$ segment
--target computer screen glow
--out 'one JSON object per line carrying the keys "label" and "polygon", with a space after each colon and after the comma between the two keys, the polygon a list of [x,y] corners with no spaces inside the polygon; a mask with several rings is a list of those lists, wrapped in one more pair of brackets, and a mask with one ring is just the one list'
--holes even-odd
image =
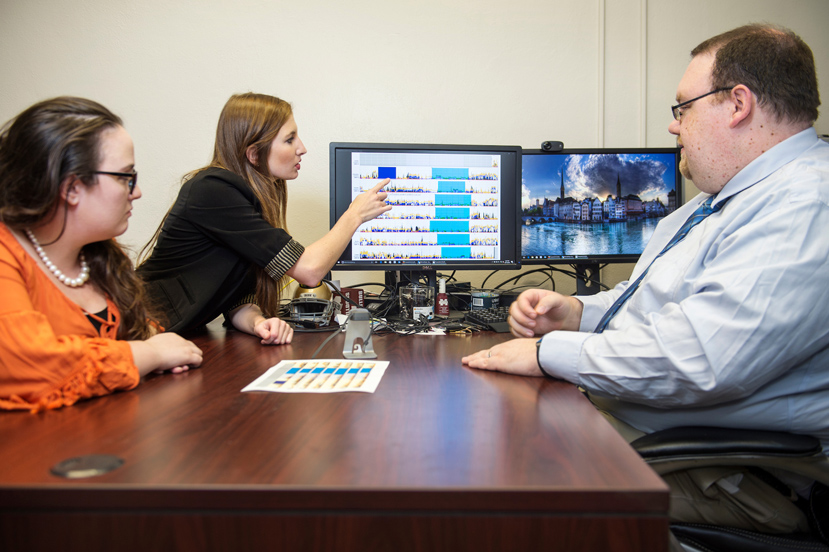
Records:
{"label": "computer screen glow", "polygon": [[569,150],[553,153],[525,150],[522,161],[521,250],[522,264],[634,261],[640,255],[660,220],[675,210],[682,202],[677,150],[673,148],[636,149]]}
{"label": "computer screen glow", "polygon": [[475,268],[516,266],[517,260],[517,170],[520,165],[520,148],[509,147],[371,144],[332,144],[331,224],[338,219],[353,199],[387,177],[391,180],[385,187],[392,210],[359,227],[335,268],[447,268],[452,267]]}

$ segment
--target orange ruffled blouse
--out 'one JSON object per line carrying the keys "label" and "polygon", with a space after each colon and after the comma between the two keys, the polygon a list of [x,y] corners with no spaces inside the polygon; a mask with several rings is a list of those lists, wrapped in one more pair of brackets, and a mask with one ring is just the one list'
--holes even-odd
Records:
{"label": "orange ruffled blouse", "polygon": [[115,340],[121,316],[114,303],[107,297],[108,320],[102,320],[101,329],[97,332],[81,308],[64,295],[23,248],[4,224],[0,223],[0,409],[37,411],[70,405],[80,400],[111,393],[117,390],[135,388],[141,379],[128,342]]}

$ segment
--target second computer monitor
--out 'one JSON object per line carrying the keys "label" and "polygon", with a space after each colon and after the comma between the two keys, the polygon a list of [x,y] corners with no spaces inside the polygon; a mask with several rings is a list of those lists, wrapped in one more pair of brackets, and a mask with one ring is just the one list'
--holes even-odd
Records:
{"label": "second computer monitor", "polygon": [[484,269],[517,268],[519,259],[518,238],[521,161],[521,147],[515,146],[441,145],[363,143],[330,143],[330,222],[332,227],[356,197],[387,177],[391,182],[385,187],[392,210],[361,226],[333,268],[354,270],[433,271],[443,269]]}
{"label": "second computer monitor", "polygon": [[564,150],[553,153],[537,150],[524,150],[522,159],[521,264],[593,264],[613,262],[636,262],[659,221],[680,206],[683,201],[678,149],[674,148],[598,149]]}

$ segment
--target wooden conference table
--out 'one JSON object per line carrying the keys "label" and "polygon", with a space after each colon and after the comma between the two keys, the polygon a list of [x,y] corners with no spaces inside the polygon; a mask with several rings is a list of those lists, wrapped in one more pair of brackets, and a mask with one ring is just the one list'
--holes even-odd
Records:
{"label": "wooden conference table", "polygon": [[[128,550],[453,551],[667,551],[668,489],[572,385],[541,378],[528,378],[471,370],[460,365],[461,356],[507,339],[508,335],[485,332],[470,336],[375,336],[377,359],[391,362],[375,393],[287,394],[239,391],[280,360],[308,358],[329,334],[301,333],[287,346],[263,347],[252,336],[218,329],[193,338],[206,353],[203,368],[179,375],[151,376],[136,389],[44,413],[0,413],[0,550]],[[62,460],[93,454],[115,455],[125,461],[118,469],[97,477],[65,479],[49,473]],[[332,339],[316,358],[342,358],[343,333]]]}

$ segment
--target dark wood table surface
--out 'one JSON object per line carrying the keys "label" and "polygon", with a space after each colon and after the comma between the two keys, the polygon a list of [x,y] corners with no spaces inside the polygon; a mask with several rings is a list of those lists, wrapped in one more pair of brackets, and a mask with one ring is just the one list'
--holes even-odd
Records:
{"label": "dark wood table surface", "polygon": [[[572,385],[541,378],[527,378],[467,369],[460,363],[461,356],[507,339],[508,335],[483,332],[470,336],[375,336],[377,359],[391,362],[375,393],[291,394],[239,391],[280,360],[308,358],[329,334],[301,333],[288,346],[264,347],[253,336],[218,329],[193,338],[206,353],[203,368],[178,375],[150,376],[136,389],[44,413],[0,413],[0,550],[377,550],[412,551],[460,550],[667,551],[668,489]],[[118,469],[98,477],[68,480],[49,473],[62,460],[93,454],[115,455],[125,461]],[[343,334],[332,339],[316,358],[342,358]]]}

